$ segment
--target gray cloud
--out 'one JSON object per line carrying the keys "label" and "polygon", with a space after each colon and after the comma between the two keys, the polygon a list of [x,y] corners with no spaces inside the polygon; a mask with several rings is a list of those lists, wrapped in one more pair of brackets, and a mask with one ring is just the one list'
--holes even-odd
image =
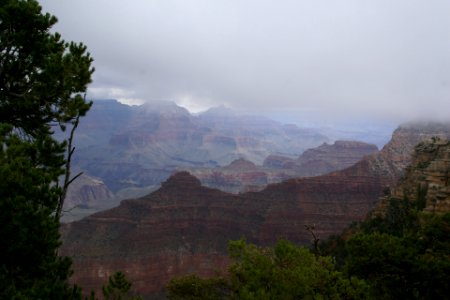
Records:
{"label": "gray cloud", "polygon": [[334,1],[316,0],[303,1],[177,0],[135,0],[127,2],[112,0],[41,0],[44,10],[55,14],[59,19],[56,30],[62,33],[65,39],[85,42],[94,57],[96,70],[90,93],[96,97],[114,97],[133,101],[172,100],[196,110],[222,104],[246,111],[283,113],[302,116],[313,114],[328,117],[380,116],[401,121],[419,117],[449,118],[450,102],[450,0],[338,0]]}

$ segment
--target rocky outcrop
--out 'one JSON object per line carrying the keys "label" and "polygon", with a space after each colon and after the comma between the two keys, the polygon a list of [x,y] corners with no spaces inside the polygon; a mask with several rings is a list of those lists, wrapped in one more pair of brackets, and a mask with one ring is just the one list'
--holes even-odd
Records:
{"label": "rocky outcrop", "polygon": [[[247,160],[243,159],[238,159],[224,167],[211,169],[209,168],[188,168],[187,171],[196,177],[199,178],[203,185],[213,188],[216,188],[229,193],[239,193],[251,191],[258,191],[263,189],[266,185],[270,183],[271,175],[262,168]],[[284,179],[290,178],[286,176]]]}
{"label": "rocky outcrop", "polygon": [[86,208],[91,208],[101,206],[103,206],[105,203],[114,198],[114,194],[109,190],[102,180],[88,176],[88,175],[83,174],[73,181],[69,187],[67,195],[65,199],[64,204],[63,210],[69,210],[75,207]]}
{"label": "rocky outcrop", "polygon": [[404,176],[396,187],[391,190],[390,196],[399,199],[407,198],[411,201],[420,201],[425,211],[436,213],[441,213],[450,212],[450,143],[447,139],[433,138],[431,140],[419,143],[416,147],[411,165],[407,168]]}
{"label": "rocky outcrop", "polygon": [[103,181],[98,178],[94,178],[85,174],[84,173],[71,183],[68,189],[63,208],[63,212],[61,218],[61,222],[69,222],[80,219],[95,212],[111,208],[117,205],[119,201],[112,191],[110,191]]}
{"label": "rocky outcrop", "polygon": [[434,137],[445,139],[450,138],[450,123],[412,123],[401,126],[393,132],[391,140],[386,144],[380,152],[369,156],[355,165],[336,174],[337,176],[341,176],[342,174],[355,176],[362,175],[378,176],[379,177],[392,178],[394,183],[402,177],[407,166],[411,164],[412,159],[415,147],[418,143],[428,140]]}

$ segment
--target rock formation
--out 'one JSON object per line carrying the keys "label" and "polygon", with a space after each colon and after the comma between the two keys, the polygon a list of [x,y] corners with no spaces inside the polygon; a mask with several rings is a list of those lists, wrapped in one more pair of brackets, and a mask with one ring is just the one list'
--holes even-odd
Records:
{"label": "rock formation", "polygon": [[105,210],[118,205],[117,199],[113,192],[109,190],[102,180],[83,174],[70,184],[64,203],[63,212],[61,219],[62,222],[68,222],[79,219],[85,216],[101,210]]}
{"label": "rock formation", "polygon": [[109,200],[114,198],[114,194],[108,189],[102,180],[88,176],[84,174],[75,179],[69,187],[67,195],[65,199],[63,210],[69,210],[75,207],[87,208],[91,208],[96,207],[102,205]]}
{"label": "rock formation", "polygon": [[[220,190],[231,193],[238,193],[250,191],[258,191],[263,189],[270,181],[270,175],[264,169],[245,159],[237,159],[225,167],[217,168],[184,168],[190,173],[200,180],[202,184],[208,187],[220,189]],[[288,177],[282,178],[287,179]]]}
{"label": "rock formation", "polygon": [[139,106],[127,106],[112,100],[106,101],[95,101],[93,106],[78,128],[76,138],[76,150],[73,161],[74,166],[88,174],[102,179],[114,193],[126,188],[139,188],[158,185],[165,180],[179,167],[201,167],[208,168],[227,165],[236,159],[243,158],[261,164],[265,157],[273,153],[281,153],[289,155],[297,155],[310,148],[329,140],[317,130],[300,128],[294,125],[287,125],[262,117],[237,115],[223,109],[217,108],[198,115],[192,115],[185,109],[169,102],[154,102]]}
{"label": "rock formation", "polygon": [[292,178],[323,175],[324,174],[346,168],[358,162],[365,156],[374,153],[378,151],[377,147],[373,145],[361,142],[351,141],[336,141],[332,146],[325,143],[318,147],[307,150],[296,159],[286,157],[278,155],[271,155],[265,159],[263,166],[258,166],[247,160],[239,159],[224,167],[210,168],[183,168],[201,180],[200,181],[206,186],[219,189],[231,193],[239,193],[251,191],[260,191],[268,184],[277,183]]}
{"label": "rock formation", "polygon": [[288,169],[295,170],[295,175],[304,177],[309,176],[316,176],[328,173],[334,171],[344,169],[353,165],[367,155],[372,154],[378,151],[378,148],[374,145],[356,141],[337,141],[331,145],[324,143],[319,147],[308,149],[295,160],[277,155],[270,155],[264,162],[264,166],[273,169]]}
{"label": "rock formation", "polygon": [[318,147],[307,150],[296,160],[295,166],[303,176],[316,176],[338,170],[344,169],[353,165],[365,156],[372,154],[378,151],[378,148],[374,145],[356,141],[337,141],[332,145],[324,144]]}
{"label": "rock formation", "polygon": [[407,155],[413,152],[413,144],[430,135],[442,134],[449,137],[449,127],[418,127],[415,135],[413,127],[401,127],[393,135],[393,140],[378,153],[367,157],[355,165],[344,170],[318,177],[294,179],[271,185],[259,192],[251,192],[235,195],[202,186],[199,180],[186,172],[176,174],[162,184],[160,189],[142,198],[122,201],[120,206],[63,226],[62,231],[64,241],[60,254],[72,256],[74,263],[74,281],[87,289],[98,289],[108,276],[118,270],[125,272],[137,290],[148,298],[161,292],[164,286],[171,277],[195,272],[201,275],[207,275],[224,268],[227,263],[226,248],[228,240],[245,236],[249,241],[262,245],[270,245],[282,237],[306,246],[312,240],[304,225],[314,225],[316,235],[322,239],[332,234],[339,234],[350,222],[361,220],[374,206],[378,198],[387,185],[392,184],[402,172],[401,167],[412,159]]}
{"label": "rock formation", "polygon": [[119,207],[95,214],[80,221],[67,224],[62,228],[64,240],[61,254],[73,256],[75,272],[73,280],[88,289],[98,288],[106,278],[116,270],[123,270],[134,283],[137,290],[146,295],[159,292],[171,277],[194,272],[204,275],[212,274],[216,269],[224,267],[227,261],[227,241],[245,236],[250,241],[264,245],[274,244],[281,237],[303,244],[310,244],[310,234],[304,230],[304,225],[315,225],[316,234],[323,238],[331,234],[339,233],[349,222],[363,218],[373,205],[384,186],[380,179],[368,177],[319,177],[307,179],[294,179],[278,184],[271,185],[263,191],[234,195],[201,186],[200,181],[186,172],[181,172],[174,175],[165,182],[159,190],[143,198],[123,201]]}
{"label": "rock formation", "polygon": [[[450,140],[433,137],[432,139],[419,143],[415,148],[412,163],[407,168],[404,175],[396,186],[391,189],[390,196],[397,199],[402,199],[406,198],[413,202],[421,201],[421,205],[425,211],[436,213],[450,212]],[[378,211],[383,211],[383,207],[388,197],[385,197],[378,206]]]}

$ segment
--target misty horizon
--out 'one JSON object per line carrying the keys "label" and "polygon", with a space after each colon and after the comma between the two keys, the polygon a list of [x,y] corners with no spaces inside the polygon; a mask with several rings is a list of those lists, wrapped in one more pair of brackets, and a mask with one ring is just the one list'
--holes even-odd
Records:
{"label": "misty horizon", "polygon": [[67,39],[85,43],[95,60],[94,80],[88,91],[88,96],[94,98],[113,98],[125,103],[136,104],[155,100],[171,100],[194,113],[222,105],[244,112],[284,116],[287,120],[304,119],[308,122],[339,121],[351,119],[372,120],[377,123],[401,123],[418,119],[447,120],[450,109],[450,38],[448,13],[450,2],[439,0],[426,3],[422,1],[360,1],[350,0],[330,3],[323,1],[285,1],[281,2],[261,1],[193,1],[138,1],[125,5],[118,1],[47,1],[41,1],[43,9],[57,16],[59,21],[54,28]]}

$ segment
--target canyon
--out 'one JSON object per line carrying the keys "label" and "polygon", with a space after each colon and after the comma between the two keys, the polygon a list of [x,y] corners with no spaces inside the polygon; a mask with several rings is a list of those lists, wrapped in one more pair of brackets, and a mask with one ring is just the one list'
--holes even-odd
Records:
{"label": "canyon", "polygon": [[[70,222],[98,211],[117,206],[121,200],[143,196],[159,188],[161,183],[175,172],[185,170],[199,178],[204,185],[234,193],[262,190],[267,184],[276,183],[291,178],[320,175],[350,166],[366,155],[377,151],[376,146],[367,143],[347,141],[337,141],[332,144],[327,136],[321,133],[321,129],[301,128],[295,125],[277,122],[265,117],[239,114],[223,107],[217,107],[196,115],[190,113],[185,109],[171,102],[153,102],[145,105],[135,106],[124,105],[114,100],[97,100],[77,128],[74,142],[76,150],[72,160],[73,174],[83,172],[83,177],[76,181],[69,189],[69,195],[64,207],[63,222]],[[279,164],[280,160],[284,161],[285,165]],[[64,133],[57,132],[56,137]]]}
{"label": "canyon", "polygon": [[[115,196],[113,202],[111,197],[104,197],[103,205],[110,207],[122,199],[144,195],[154,190],[175,171],[179,168],[214,168],[224,166],[238,159],[245,159],[260,165],[268,155],[279,153],[292,157],[298,156],[305,150],[329,141],[327,137],[315,129],[283,124],[264,117],[237,114],[224,108],[213,108],[199,115],[194,115],[172,102],[155,102],[138,106],[130,106],[122,104],[115,100],[99,100],[94,102],[92,107],[77,128],[74,142],[76,150],[72,160],[73,173],[83,172],[87,176],[103,183]],[[75,200],[75,188],[72,193],[74,196],[69,203],[79,207],[93,208],[98,204],[86,202],[81,194],[79,204]],[[56,137],[62,139],[64,133],[56,131]],[[88,186],[95,185],[91,181]]]}
{"label": "canyon", "polygon": [[307,149],[317,146],[330,140],[317,130],[278,123],[265,117],[236,115],[224,108],[211,109],[199,115],[192,115],[185,109],[170,102],[155,102],[139,106],[128,106],[113,100],[95,101],[88,114],[82,121],[77,129],[75,142],[76,150],[73,161],[74,169],[83,171],[90,176],[101,178],[111,191],[115,193],[125,188],[141,188],[159,184],[170,176],[177,167],[214,167],[226,165],[237,159],[243,158],[260,165],[266,157],[274,153],[282,153],[289,156],[297,156]]}
{"label": "canyon", "polygon": [[225,268],[227,264],[227,241],[243,237],[259,245],[271,245],[282,237],[302,245],[311,245],[311,236],[304,226],[313,226],[315,234],[322,240],[333,234],[338,234],[352,222],[364,219],[376,204],[380,196],[400,179],[409,164],[416,144],[433,137],[450,138],[450,128],[449,124],[408,124],[400,127],[394,132],[391,141],[380,151],[365,157],[354,165],[343,170],[316,177],[290,179],[279,183],[269,185],[261,191],[232,194],[203,186],[199,180],[187,172],[176,173],[162,183],[160,189],[143,197],[122,201],[118,207],[94,214],[79,221],[63,225],[62,230],[63,243],[60,254],[72,256],[74,264],[73,281],[88,289],[98,290],[108,276],[121,269],[134,284],[135,289],[147,299],[164,297],[164,286],[170,278],[194,272],[204,276],[210,275]]}
{"label": "canyon", "polygon": [[251,191],[261,191],[267,184],[277,183],[291,178],[308,177],[321,175],[349,167],[356,163],[364,157],[379,151],[375,145],[354,141],[337,141],[332,144],[324,143],[317,147],[309,149],[302,153],[299,157],[295,159],[278,155],[270,155],[264,160],[263,165],[259,166],[251,162],[244,159],[239,159],[224,167],[212,168],[190,168],[184,169],[199,179],[203,185],[232,193],[239,193]]}

